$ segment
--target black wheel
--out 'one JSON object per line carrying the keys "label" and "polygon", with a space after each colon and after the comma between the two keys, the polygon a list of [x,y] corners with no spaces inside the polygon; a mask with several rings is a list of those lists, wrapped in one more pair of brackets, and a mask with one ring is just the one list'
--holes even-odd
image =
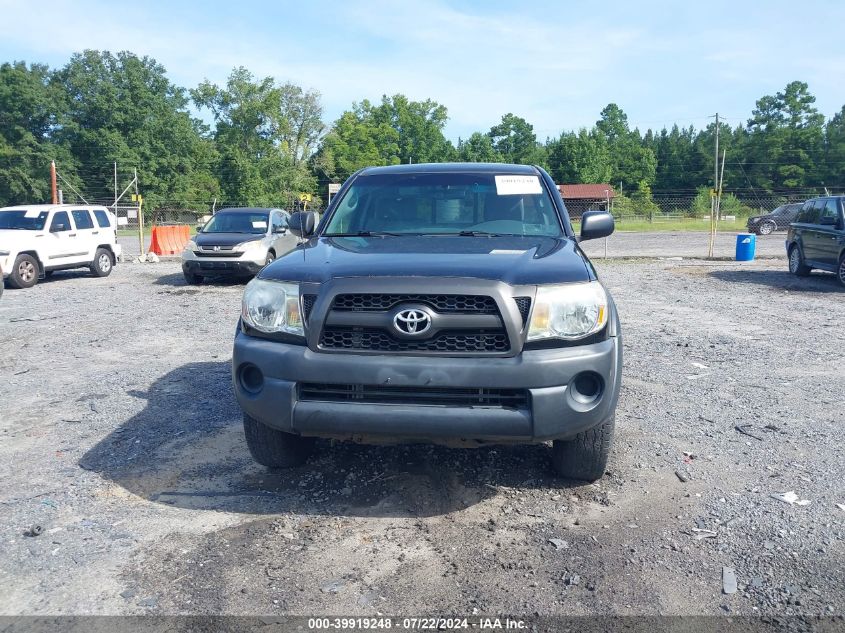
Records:
{"label": "black wheel", "polygon": [[91,273],[98,277],[106,277],[112,272],[113,266],[113,261],[111,252],[109,250],[102,248],[98,248],[95,254],[94,260],[90,266]]}
{"label": "black wheel", "polygon": [[40,271],[40,267],[37,260],[30,255],[22,254],[16,258],[8,279],[11,286],[19,289],[30,288],[37,284]]}
{"label": "black wheel", "polygon": [[[840,259],[838,265],[837,272],[837,276],[839,281],[841,285],[845,286],[845,254],[844,252]],[[0,289],[0,292],[2,292],[2,289]]]}
{"label": "black wheel", "polygon": [[758,231],[760,235],[769,235],[773,233],[776,228],[775,223],[770,221],[765,221],[759,226]]}
{"label": "black wheel", "polygon": [[270,251],[267,256],[265,262],[265,266],[266,266],[273,262],[276,258],[275,254],[271,251]]}
{"label": "black wheel", "polygon": [[566,478],[582,480],[590,482],[596,481],[604,475],[607,464],[615,426],[615,416],[595,427],[583,432],[568,440],[554,440],[552,448],[551,459],[552,467],[556,474]]}
{"label": "black wheel", "polygon": [[269,468],[289,468],[303,464],[314,450],[315,438],[308,438],[280,431],[267,426],[245,414],[243,420],[246,439],[249,450],[255,461]]}
{"label": "black wheel", "polygon": [[187,272],[183,272],[184,277],[188,285],[200,285],[203,281],[204,278],[202,276]]}
{"label": "black wheel", "polygon": [[808,276],[811,272],[811,268],[805,264],[803,255],[799,246],[794,244],[789,251],[789,271],[793,274],[800,277]]}

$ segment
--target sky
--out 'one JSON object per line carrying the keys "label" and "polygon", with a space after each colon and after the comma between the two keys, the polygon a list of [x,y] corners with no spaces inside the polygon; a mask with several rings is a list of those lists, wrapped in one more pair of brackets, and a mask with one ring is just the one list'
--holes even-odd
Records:
{"label": "sky", "polygon": [[153,57],[165,66],[173,83],[191,88],[206,78],[222,85],[233,67],[245,66],[258,76],[270,76],[321,92],[328,124],[361,99],[378,101],[383,94],[402,93],[415,100],[433,99],[447,107],[450,119],[445,132],[452,141],[489,128],[510,111],[532,123],[540,140],[595,123],[603,106],[614,101],[627,113],[632,127],[658,129],[675,123],[703,128],[715,112],[733,126],[746,122],[760,96],[776,93],[793,79],[807,82],[821,112],[830,118],[845,105],[845,48],[840,32],[845,20],[843,0],[666,2],[607,0],[602,2],[546,1],[347,0],[342,2],[312,0],[291,2],[156,0],[128,3],[111,0],[0,0],[0,61],[24,60],[62,66],[72,53],[88,48],[113,51],[126,50]]}

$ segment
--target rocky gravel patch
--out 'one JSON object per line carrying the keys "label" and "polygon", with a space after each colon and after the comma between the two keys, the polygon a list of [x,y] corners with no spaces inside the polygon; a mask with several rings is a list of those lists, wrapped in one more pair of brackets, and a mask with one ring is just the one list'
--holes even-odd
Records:
{"label": "rocky gravel patch", "polygon": [[307,465],[272,474],[251,462],[230,385],[229,362],[242,285],[229,283],[185,287],[177,262],[120,265],[102,280],[77,272],[58,273],[29,291],[7,291],[0,300],[0,515],[0,614],[412,614],[723,615],[841,615],[845,606],[845,509],[842,394],[845,390],[845,294],[829,274],[799,280],[785,273],[785,260],[737,264],[728,262],[595,260],[620,309],[624,334],[625,370],[614,451],[606,477],[590,486],[551,477],[546,446],[492,447],[474,450],[421,446],[360,446],[324,441]]}

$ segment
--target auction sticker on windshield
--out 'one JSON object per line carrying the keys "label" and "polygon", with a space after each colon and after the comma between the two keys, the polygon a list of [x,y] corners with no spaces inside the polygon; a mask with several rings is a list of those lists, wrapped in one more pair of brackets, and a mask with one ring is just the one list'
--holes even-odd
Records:
{"label": "auction sticker on windshield", "polygon": [[495,179],[497,195],[521,195],[542,194],[542,189],[538,176],[502,175],[496,175]]}

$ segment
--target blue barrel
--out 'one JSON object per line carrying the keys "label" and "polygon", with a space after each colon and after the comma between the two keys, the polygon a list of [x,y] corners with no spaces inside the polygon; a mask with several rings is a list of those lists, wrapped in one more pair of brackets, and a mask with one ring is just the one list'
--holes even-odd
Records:
{"label": "blue barrel", "polygon": [[755,259],[756,243],[756,236],[753,234],[745,233],[737,234],[736,241],[736,250],[735,259],[738,261],[751,261]]}

